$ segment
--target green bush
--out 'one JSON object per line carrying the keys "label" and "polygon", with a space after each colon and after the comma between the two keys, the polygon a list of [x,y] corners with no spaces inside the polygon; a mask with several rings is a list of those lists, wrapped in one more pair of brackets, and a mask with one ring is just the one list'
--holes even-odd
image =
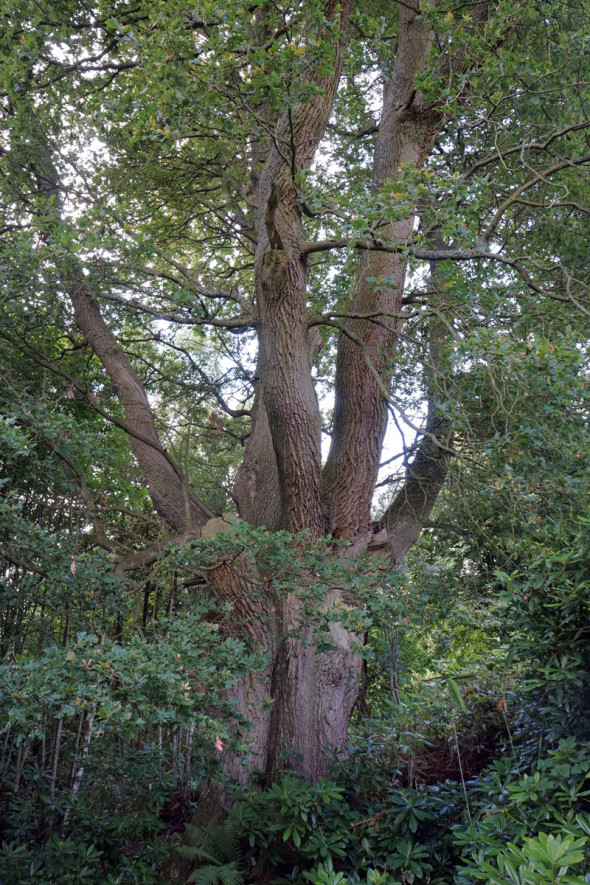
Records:
{"label": "green bush", "polygon": [[[556,881],[569,882],[569,879],[538,879],[535,866],[548,862],[546,851],[563,849],[564,862],[560,866],[575,866],[574,873],[582,873],[590,862],[590,849],[586,838],[590,833],[588,813],[590,806],[590,743],[577,743],[572,737],[561,741],[558,747],[533,765],[529,771],[518,770],[516,759],[503,758],[475,785],[470,795],[472,822],[468,827],[464,823],[455,829],[455,843],[462,855],[457,881],[463,885],[489,879],[483,874],[506,875],[517,859],[523,870],[514,874],[525,878],[508,879],[516,885],[529,884],[533,885]],[[528,858],[525,865],[522,853]]]}
{"label": "green bush", "polygon": [[341,882],[410,883],[430,880],[433,884],[446,882],[452,868],[452,822],[458,819],[463,809],[463,795],[459,784],[451,783],[432,787],[402,788],[390,768],[388,753],[374,752],[370,757],[361,752],[351,754],[346,764],[335,769],[334,778],[311,785],[295,775],[286,775],[281,782],[260,793],[253,793],[230,810],[230,819],[243,840],[245,855],[255,863],[252,882],[269,869],[275,870],[275,883]]}

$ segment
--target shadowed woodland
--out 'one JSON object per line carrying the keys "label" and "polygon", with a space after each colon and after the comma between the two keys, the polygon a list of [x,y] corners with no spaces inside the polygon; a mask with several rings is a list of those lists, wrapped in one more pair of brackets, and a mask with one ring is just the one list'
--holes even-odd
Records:
{"label": "shadowed woodland", "polygon": [[131,883],[375,885],[584,885],[590,866],[588,801],[590,686],[589,318],[590,314],[590,6],[570,0],[358,3],[348,0],[281,2],[6,0],[0,14],[0,879],[8,885]]}

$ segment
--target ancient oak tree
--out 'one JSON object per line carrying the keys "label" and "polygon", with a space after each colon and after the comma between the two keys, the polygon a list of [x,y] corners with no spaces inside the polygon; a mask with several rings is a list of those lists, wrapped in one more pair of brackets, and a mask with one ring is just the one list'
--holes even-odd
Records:
{"label": "ancient oak tree", "polygon": [[[557,102],[560,116],[540,113],[534,83],[543,77],[550,97],[569,76],[573,97],[582,72],[560,60],[554,4],[468,2],[454,9],[438,2],[355,5],[351,0],[306,0],[297,4],[188,2],[71,4],[48,2],[9,4],[4,30],[2,173],[4,274],[24,305],[18,314],[8,301],[2,341],[63,386],[64,396],[119,428],[135,458],[135,479],[147,488],[141,533],[124,541],[101,518],[114,503],[125,513],[126,495],[92,496],[91,475],[66,465],[88,511],[84,531],[109,552],[117,576],[151,567],[165,543],[183,544],[232,524],[220,514],[229,511],[246,524],[325,542],[326,555],[352,564],[368,552],[401,564],[427,523],[455,457],[471,456],[453,424],[452,352],[462,324],[486,323],[485,293],[504,285],[509,306],[546,298],[582,305],[586,296],[573,241],[558,260],[556,239],[546,227],[536,264],[526,256],[536,217],[547,205],[578,220],[586,216],[577,192],[589,161],[583,101]],[[207,591],[232,610],[227,625],[265,656],[262,670],[243,678],[235,691],[239,711],[251,722],[246,766],[228,758],[230,773],[244,782],[255,769],[271,781],[286,763],[315,780],[326,768],[329,752],[343,747],[359,683],[358,637],[332,618],[327,642],[316,631],[298,592],[276,593],[272,578],[244,551],[238,569],[223,560],[206,572]],[[409,439],[396,485],[376,519],[372,510],[390,413]],[[339,582],[325,589],[324,609],[355,608],[354,590]],[[574,39],[578,25],[574,8],[567,22]],[[423,404],[409,415],[404,404],[418,398]]]}

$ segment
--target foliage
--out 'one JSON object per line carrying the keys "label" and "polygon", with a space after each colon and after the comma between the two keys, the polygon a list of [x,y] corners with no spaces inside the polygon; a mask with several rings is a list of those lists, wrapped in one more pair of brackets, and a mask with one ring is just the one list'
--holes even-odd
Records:
{"label": "foliage", "polygon": [[[246,852],[257,860],[252,880],[268,867],[278,871],[276,882],[337,881],[357,882],[378,881],[377,872],[388,872],[387,883],[393,882],[392,875],[401,875],[411,882],[419,880],[432,872],[434,865],[440,873],[449,862],[450,834],[445,816],[456,814],[461,802],[459,789],[453,785],[437,790],[400,788],[387,763],[387,757],[368,759],[360,755],[352,757],[348,766],[337,773],[335,781],[322,781],[314,786],[290,776],[261,794],[248,796],[229,814],[247,845]],[[445,882],[440,875],[431,881]]]}
{"label": "foliage", "polygon": [[[429,155],[380,177],[372,170],[381,104],[398,65],[398,4],[364,3],[353,11],[328,128],[313,162],[300,162],[295,146],[301,110],[329,95],[340,31],[321,3],[93,2],[6,0],[2,12],[0,91],[0,624],[0,878],[8,883],[154,882],[170,835],[190,814],[204,778],[221,779],[226,758],[248,758],[250,728],[231,697],[243,675],[263,672],[269,658],[234,626],[236,605],[216,603],[209,578],[219,564],[252,577],[251,599],[295,600],[299,616],[276,635],[328,656],[343,638],[364,663],[364,687],[351,730],[349,758],[313,785],[287,770],[301,761],[286,757],[276,784],[239,793],[224,831],[190,831],[184,857],[204,863],[191,880],[233,882],[275,872],[277,880],[321,885],[506,882],[510,885],[580,882],[588,862],[589,563],[588,168],[588,3],[501,0],[495,4],[418,4],[436,34],[428,60],[412,81],[404,126],[426,111],[435,130]],[[210,540],[172,534],[130,449],[138,440],[115,379],[76,317],[70,281],[82,281],[150,408],[160,452],[182,488],[183,513],[191,490],[217,515],[233,508],[232,486],[253,432],[253,412],[263,386],[255,363],[264,292],[256,272],[256,238],[272,221],[255,193],[267,155],[274,150],[284,159],[296,238],[320,246],[301,257],[304,327],[318,330],[323,348],[308,375],[319,461],[320,423],[336,444],[332,409],[338,350],[390,321],[391,343],[364,361],[380,376],[399,435],[399,471],[380,473],[381,505],[351,546],[329,533],[274,531],[225,518],[226,530]],[[417,508],[419,543],[396,569],[365,539],[378,539],[426,441],[449,457],[448,475],[434,510]],[[400,262],[402,284],[387,274],[364,280],[377,305],[368,318],[349,317],[360,271],[388,251]],[[396,285],[400,303],[384,313],[376,297]],[[253,871],[233,857],[233,826]],[[391,241],[383,233],[406,223],[411,234]],[[366,437],[380,441],[383,429],[377,420]]]}
{"label": "foliage", "polygon": [[187,829],[187,842],[177,849],[183,857],[198,863],[198,867],[190,876],[188,881],[201,885],[240,885],[245,880],[238,867],[239,861],[235,826],[231,822],[227,822],[222,826],[209,828],[205,831],[188,824]]}
{"label": "foliage", "polygon": [[216,774],[212,751],[221,734],[229,746],[235,712],[225,697],[244,667],[257,665],[236,639],[220,639],[217,624],[206,621],[197,607],[159,622],[157,636],[130,638],[125,644],[82,632],[62,646],[49,645],[38,658],[26,657],[3,666],[0,675],[0,720],[3,737],[3,847],[0,857],[3,881],[11,881],[29,870],[30,882],[50,880],[53,868],[60,870],[60,881],[78,882],[81,869],[87,882],[150,882],[166,849],[160,838],[162,806],[175,794],[188,795],[206,774]]}
{"label": "foliage", "polygon": [[527,746],[512,745],[492,767],[467,783],[466,793],[458,782],[437,783],[410,788],[402,786],[404,771],[394,767],[391,750],[401,735],[383,744],[360,742],[345,764],[334,768],[333,779],[313,786],[291,775],[262,793],[248,795],[230,810],[231,827],[240,835],[245,858],[252,857],[255,866],[244,865],[246,880],[255,882],[269,868],[275,871],[274,883],[382,883],[397,885],[400,881],[471,885],[479,881],[517,885],[542,885],[546,882],[581,883],[590,855],[587,814],[590,747],[568,738],[526,770]]}
{"label": "foliage", "polygon": [[[483,778],[470,798],[474,822],[456,833],[456,843],[462,850],[463,861],[458,870],[458,882],[463,883],[508,881],[521,884],[559,881],[584,882],[584,878],[575,875],[584,872],[590,859],[587,838],[590,834],[587,819],[590,749],[587,743],[579,744],[569,737],[532,767],[529,773],[517,770],[517,760],[506,759],[494,765],[489,775]],[[568,866],[574,867],[572,873],[566,876]]]}

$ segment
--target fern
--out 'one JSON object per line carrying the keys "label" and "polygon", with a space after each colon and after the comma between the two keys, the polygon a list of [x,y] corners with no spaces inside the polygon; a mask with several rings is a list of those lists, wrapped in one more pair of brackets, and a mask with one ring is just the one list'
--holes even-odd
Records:
{"label": "fern", "polygon": [[178,851],[184,857],[197,864],[198,868],[191,874],[188,881],[197,885],[242,885],[244,878],[239,868],[239,860],[236,829],[233,824],[226,821],[225,825],[203,829],[188,824],[186,828],[187,838],[187,844],[178,847]]}
{"label": "fern", "polygon": [[231,863],[219,866],[208,866],[200,868],[191,874],[188,881],[197,885],[229,885],[241,885],[244,881],[243,875],[237,867],[236,861]]}

